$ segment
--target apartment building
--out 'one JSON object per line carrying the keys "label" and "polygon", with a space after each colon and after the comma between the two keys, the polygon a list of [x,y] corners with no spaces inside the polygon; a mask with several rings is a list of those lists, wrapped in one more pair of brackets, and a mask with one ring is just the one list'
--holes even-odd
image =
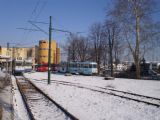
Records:
{"label": "apartment building", "polygon": [[[1,47],[0,45],[0,63],[12,62],[10,61],[14,60],[31,60],[33,66],[37,64],[48,64],[48,48],[49,44],[48,40],[40,40],[39,42],[39,46],[27,47],[11,47],[13,48]],[[51,46],[51,64],[58,64],[60,61],[60,48],[57,47],[57,43],[53,40],[52,39]]]}

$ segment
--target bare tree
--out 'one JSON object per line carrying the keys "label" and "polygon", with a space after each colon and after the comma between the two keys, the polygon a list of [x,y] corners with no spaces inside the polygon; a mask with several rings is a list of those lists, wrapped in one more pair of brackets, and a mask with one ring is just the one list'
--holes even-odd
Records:
{"label": "bare tree", "polygon": [[79,38],[78,36],[77,45],[77,52],[79,60],[79,61],[83,61],[81,62],[89,60],[89,56],[90,58],[89,54],[88,50],[89,52],[89,43],[88,38],[87,38],[80,36]]}
{"label": "bare tree", "polygon": [[132,54],[134,62],[136,66],[136,78],[139,79],[140,77],[140,58],[141,50],[140,50],[142,38],[142,28],[148,23],[150,15],[149,12],[151,12],[153,8],[153,0],[115,0],[114,3],[114,9],[109,12],[110,14],[113,18],[115,20],[122,25],[121,26],[121,27],[124,31],[124,37],[125,37]]}
{"label": "bare tree", "polygon": [[106,21],[104,29],[104,33],[107,41],[106,42],[108,43],[109,49],[109,58],[110,58],[109,62],[110,62],[111,76],[113,76],[113,52],[114,46],[116,35],[116,31],[117,27],[116,29],[116,24],[111,21]]}
{"label": "bare tree", "polygon": [[103,25],[100,23],[96,23],[92,25],[90,31],[89,38],[91,43],[90,45],[94,47],[90,48],[91,49],[93,50],[91,54],[92,58],[96,63],[97,61],[98,71],[99,74],[100,70],[100,66],[102,57],[103,45],[104,38],[103,29]]}
{"label": "bare tree", "polygon": [[67,52],[68,50],[68,60],[71,61],[77,61],[78,60],[77,49],[78,45],[77,44],[78,40],[78,36],[74,34],[71,34],[68,39]]}
{"label": "bare tree", "polygon": [[105,40],[103,43],[102,59],[102,62],[104,67],[107,67],[109,62],[109,49],[108,44]]}
{"label": "bare tree", "polygon": [[88,38],[81,36],[79,36],[75,34],[71,34],[69,37],[65,47],[63,47],[66,52],[67,50],[68,56],[68,61],[86,61],[90,59],[89,48],[89,42]]}
{"label": "bare tree", "polygon": [[117,67],[117,66],[120,62],[123,55],[125,49],[125,45],[122,39],[118,38],[120,37],[120,34],[117,35],[119,36],[115,38],[114,47],[113,49],[114,53],[114,58],[116,69]]}

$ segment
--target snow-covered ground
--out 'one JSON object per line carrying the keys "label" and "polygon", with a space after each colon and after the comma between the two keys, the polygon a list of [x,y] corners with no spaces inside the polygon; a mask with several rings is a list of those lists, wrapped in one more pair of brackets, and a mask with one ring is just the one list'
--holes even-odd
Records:
{"label": "snow-covered ground", "polygon": [[0,107],[1,107],[0,109],[2,110],[0,114],[2,114],[2,118],[0,118],[0,119],[5,120],[11,120],[12,118],[12,100],[11,87],[9,79],[9,76],[7,74],[0,70]]}
{"label": "snow-covered ground", "polygon": [[2,115],[2,120],[11,120],[12,118],[12,99],[11,90],[11,86],[10,85],[6,86],[1,92],[0,90],[0,104],[2,107],[2,112],[3,110]]}
{"label": "snow-covered ground", "polygon": [[[138,80],[117,78],[114,80],[104,80],[104,77],[90,76],[82,76],[78,75],[66,76],[59,74],[52,74],[51,77],[52,80],[65,81],[74,83],[78,83],[86,85],[95,86],[110,88],[112,88],[125,91],[131,92],[144,95],[153,97],[157,97],[160,98],[160,79],[159,81],[153,80]],[[36,72],[31,74],[29,73],[25,74],[28,78],[38,80],[47,79],[47,73],[40,73]]]}
{"label": "snow-covered ground", "polygon": [[60,84],[55,81],[62,81],[74,83],[83,85],[92,86],[90,87],[95,86],[111,88],[125,91],[129,91],[135,93],[149,96],[158,97],[160,98],[160,81],[142,80],[121,79],[109,80],[105,81],[103,77],[89,76],[81,76],[77,75],[71,76],[66,76],[58,74],[52,74],[51,76],[51,80],[57,80],[51,82],[51,85],[47,85],[47,73],[39,73],[35,72],[37,73],[26,73],[25,76],[31,80],[35,85],[41,89],[46,93],[53,99],[74,115],[81,120],[136,120],[159,120],[160,118],[160,108],[149,105],[143,104],[145,103],[140,103],[130,100],[128,100],[114,96],[97,92],[92,91],[87,89],[81,88],[75,86],[71,86]]}
{"label": "snow-covered ground", "polygon": [[0,70],[0,77],[4,78],[6,75],[5,73]]}

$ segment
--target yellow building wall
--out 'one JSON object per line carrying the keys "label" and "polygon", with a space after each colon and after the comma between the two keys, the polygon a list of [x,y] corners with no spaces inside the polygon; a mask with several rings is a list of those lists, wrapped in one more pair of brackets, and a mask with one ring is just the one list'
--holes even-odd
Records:
{"label": "yellow building wall", "polygon": [[[9,57],[9,54],[8,56],[9,53],[8,54],[7,48],[1,47],[0,50],[0,55],[4,57]],[[0,64],[2,62],[6,62],[6,60],[4,59],[0,59]]]}
{"label": "yellow building wall", "polygon": [[60,48],[56,48],[56,63],[59,64],[60,62]]}
{"label": "yellow building wall", "polygon": [[11,48],[7,49],[6,47],[1,47],[0,50],[0,55],[4,56],[5,57],[9,57],[11,59],[17,59],[22,60],[27,59],[27,52],[28,48]]}
{"label": "yellow building wall", "polygon": [[0,50],[0,55],[4,56],[8,56],[11,57],[12,53],[12,48],[7,49],[6,47],[1,47]]}
{"label": "yellow building wall", "polygon": [[[34,65],[38,63],[38,64],[42,64],[46,63],[47,65],[48,61],[48,49],[49,43],[48,45],[48,40],[43,40],[39,41],[39,47],[37,46],[32,47],[28,48],[15,47],[7,49],[6,47],[0,47],[0,55],[9,57],[13,59],[25,60],[26,59],[32,59],[32,64]],[[51,64],[58,64],[60,61],[60,50],[61,49],[57,48],[56,42],[52,40],[51,43]]]}
{"label": "yellow building wall", "polygon": [[[0,55],[2,56],[9,57],[13,59],[17,59],[21,60],[32,59],[32,64],[34,65],[38,63],[38,54],[39,50],[38,48],[40,47],[36,46],[27,48],[23,48],[17,47],[9,48],[8,51],[6,47],[1,47],[0,45]],[[5,60],[0,60],[0,62],[5,62]]]}
{"label": "yellow building wall", "polygon": [[[48,62],[48,53],[49,41],[47,40],[40,40],[39,43],[39,58],[38,63],[41,64],[47,64]],[[52,40],[51,43],[51,64],[55,64],[56,62],[56,42]]]}
{"label": "yellow building wall", "polygon": [[4,56],[9,56],[11,58],[18,59],[19,58],[26,59],[27,57],[27,49],[29,48],[11,48],[7,49],[6,47],[2,47],[0,51],[0,54]]}
{"label": "yellow building wall", "polygon": [[5,56],[9,56],[7,54],[7,48],[3,48],[5,47],[1,48],[1,55]]}
{"label": "yellow building wall", "polygon": [[33,48],[32,46],[32,64],[34,65],[38,63],[38,51],[39,47],[38,46],[34,46]]}
{"label": "yellow building wall", "polygon": [[12,57],[15,59],[22,60],[27,59],[27,54],[28,48],[21,48],[17,47],[19,48],[13,48],[13,53]]}

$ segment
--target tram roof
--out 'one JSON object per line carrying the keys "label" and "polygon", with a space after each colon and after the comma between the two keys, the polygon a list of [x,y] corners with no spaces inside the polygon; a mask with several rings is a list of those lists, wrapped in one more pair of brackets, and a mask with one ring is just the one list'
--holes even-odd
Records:
{"label": "tram roof", "polygon": [[69,62],[69,63],[82,64],[98,64],[95,62],[86,61],[84,62]]}

